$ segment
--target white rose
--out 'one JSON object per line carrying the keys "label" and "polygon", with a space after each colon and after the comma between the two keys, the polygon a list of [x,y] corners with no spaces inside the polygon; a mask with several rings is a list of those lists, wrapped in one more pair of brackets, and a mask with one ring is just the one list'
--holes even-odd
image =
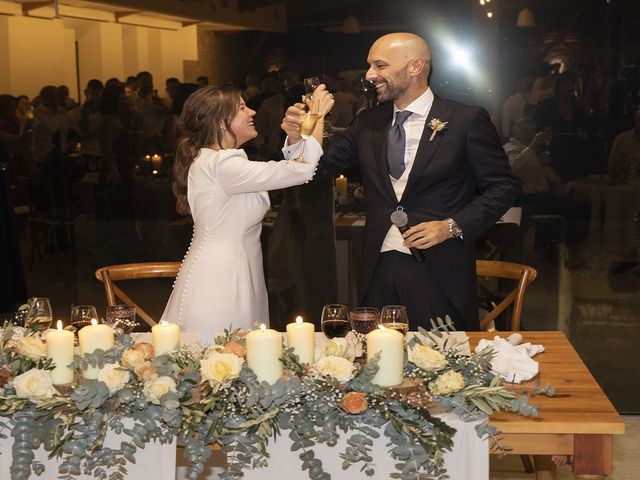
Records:
{"label": "white rose", "polygon": [[408,360],[423,370],[430,371],[437,370],[443,368],[447,363],[445,356],[441,353],[428,346],[417,344],[408,350]]}
{"label": "white rose", "polygon": [[40,339],[35,337],[26,336],[19,339],[16,346],[16,350],[18,354],[22,355],[27,357],[33,361],[37,361],[42,359],[46,357],[47,351],[46,346]]}
{"label": "white rose", "polygon": [[322,358],[315,363],[314,370],[319,374],[323,376],[330,376],[342,383],[346,383],[353,378],[355,366],[352,362],[345,358],[337,356],[330,355]]}
{"label": "white rose", "polygon": [[14,378],[13,383],[17,396],[29,398],[33,400],[38,400],[50,398],[57,394],[57,390],[53,387],[50,371],[41,369],[32,369]]}
{"label": "white rose", "polygon": [[177,387],[176,382],[171,377],[154,375],[151,380],[144,383],[143,391],[148,400],[155,404],[160,404],[161,397],[169,392],[177,392]]}
{"label": "white rose", "polygon": [[222,383],[233,380],[238,377],[244,362],[243,358],[237,356],[231,353],[222,353],[215,351],[210,351],[201,361],[200,368],[200,372],[203,379],[215,383]]}
{"label": "white rose", "polygon": [[433,394],[440,395],[445,395],[457,392],[464,388],[465,386],[464,378],[461,373],[451,370],[438,377],[434,382],[429,383],[429,389]]}
{"label": "white rose", "polygon": [[121,362],[123,366],[130,369],[134,369],[145,361],[145,357],[144,352],[138,349],[128,349],[123,352],[123,354],[121,358]]}
{"label": "white rose", "polygon": [[126,386],[130,379],[130,372],[117,363],[111,363],[109,364],[105,364],[98,373],[98,380],[104,382],[108,388],[111,395],[112,395]]}

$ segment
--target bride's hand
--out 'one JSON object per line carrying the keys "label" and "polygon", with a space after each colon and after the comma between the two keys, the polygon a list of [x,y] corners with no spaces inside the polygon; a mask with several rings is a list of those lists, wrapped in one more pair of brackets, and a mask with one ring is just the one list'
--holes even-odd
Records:
{"label": "bride's hand", "polygon": [[311,102],[317,103],[317,110],[323,117],[330,112],[333,107],[334,103],[334,99],[332,94],[326,90],[326,87],[323,83],[314,90],[313,95],[313,100],[306,99],[307,107],[311,108]]}

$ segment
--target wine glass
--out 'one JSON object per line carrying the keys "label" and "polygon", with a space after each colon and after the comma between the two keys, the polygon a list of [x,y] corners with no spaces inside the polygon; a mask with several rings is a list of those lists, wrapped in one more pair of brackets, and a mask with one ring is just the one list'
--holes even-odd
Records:
{"label": "wine glass", "polygon": [[52,311],[49,298],[44,297],[33,297],[28,300],[28,305],[32,311],[34,324],[40,324],[44,326],[44,330],[50,328],[52,321]]}
{"label": "wine glass", "polygon": [[330,339],[337,337],[345,337],[351,328],[349,321],[348,311],[346,305],[338,304],[328,304],[323,307],[321,318],[321,327],[325,336]]}
{"label": "wine glass", "polygon": [[382,308],[381,313],[381,325],[389,329],[393,329],[398,331],[405,335],[408,331],[408,319],[406,307],[401,305],[387,305]]}
{"label": "wine glass", "polygon": [[351,310],[350,315],[350,319],[353,330],[361,334],[366,334],[377,328],[380,321],[380,312],[377,308],[369,307],[359,307]]}
{"label": "wine glass", "polygon": [[70,324],[78,330],[85,326],[90,325],[92,319],[97,319],[98,317],[97,312],[95,307],[91,305],[76,305],[72,306],[70,320]]}
{"label": "wine glass", "polygon": [[105,324],[112,326],[113,328],[121,330],[125,333],[130,333],[137,324],[136,319],[136,310],[135,306],[127,305],[115,305],[106,307]]}

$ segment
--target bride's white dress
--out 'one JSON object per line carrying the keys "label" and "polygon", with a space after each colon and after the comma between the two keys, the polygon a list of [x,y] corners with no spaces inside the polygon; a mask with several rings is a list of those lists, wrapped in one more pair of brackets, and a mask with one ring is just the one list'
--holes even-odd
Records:
{"label": "bride's white dress", "polygon": [[[263,217],[271,205],[266,191],[305,183],[313,177],[322,150],[316,139],[310,138],[306,143],[304,153],[305,163],[296,161],[264,162],[250,161],[243,150],[237,149],[220,150],[202,149],[190,167],[188,175],[188,202],[192,213],[194,228],[191,244],[183,261],[161,320],[179,323],[183,331],[198,333],[202,341],[210,342],[215,334],[226,328],[253,328],[255,322],[268,324],[268,300],[264,276],[260,237]],[[301,146],[297,144],[283,149],[285,159],[294,157]]]}

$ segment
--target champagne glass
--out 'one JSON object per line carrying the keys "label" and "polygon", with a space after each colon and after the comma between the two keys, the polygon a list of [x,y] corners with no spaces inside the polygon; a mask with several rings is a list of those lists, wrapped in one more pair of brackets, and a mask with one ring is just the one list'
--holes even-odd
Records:
{"label": "champagne glass", "polygon": [[307,139],[311,136],[315,128],[320,117],[318,110],[318,103],[312,99],[312,93],[306,96],[311,98],[307,99],[308,108],[304,115],[300,133],[302,138],[303,143],[300,155],[297,159],[299,161],[304,161],[303,153]]}
{"label": "champagne glass", "polygon": [[40,324],[44,326],[44,330],[50,328],[52,321],[52,311],[49,298],[44,297],[33,297],[28,300],[28,304],[32,311],[34,320],[33,319],[34,324]]}
{"label": "champagne glass", "polygon": [[121,330],[125,333],[130,333],[137,324],[136,319],[136,310],[135,306],[127,305],[115,305],[113,306],[108,306],[106,310],[105,320],[105,324],[112,326],[115,329]]}
{"label": "champagne glass", "polygon": [[380,321],[380,312],[377,308],[369,307],[359,307],[351,310],[350,315],[350,319],[353,330],[361,334],[366,334],[377,328]]}
{"label": "champagne glass", "polygon": [[95,307],[91,305],[76,305],[72,306],[70,320],[71,325],[75,327],[78,330],[85,326],[90,325],[93,318],[97,319],[98,317],[97,312]]}
{"label": "champagne glass", "polygon": [[408,331],[408,319],[406,307],[401,305],[387,305],[382,308],[381,313],[381,325],[389,329],[393,329],[398,331],[405,335]]}
{"label": "champagne glass", "polygon": [[338,304],[328,304],[323,307],[321,318],[321,327],[324,334],[329,339],[346,336],[351,329],[349,321],[348,312],[346,305]]}

